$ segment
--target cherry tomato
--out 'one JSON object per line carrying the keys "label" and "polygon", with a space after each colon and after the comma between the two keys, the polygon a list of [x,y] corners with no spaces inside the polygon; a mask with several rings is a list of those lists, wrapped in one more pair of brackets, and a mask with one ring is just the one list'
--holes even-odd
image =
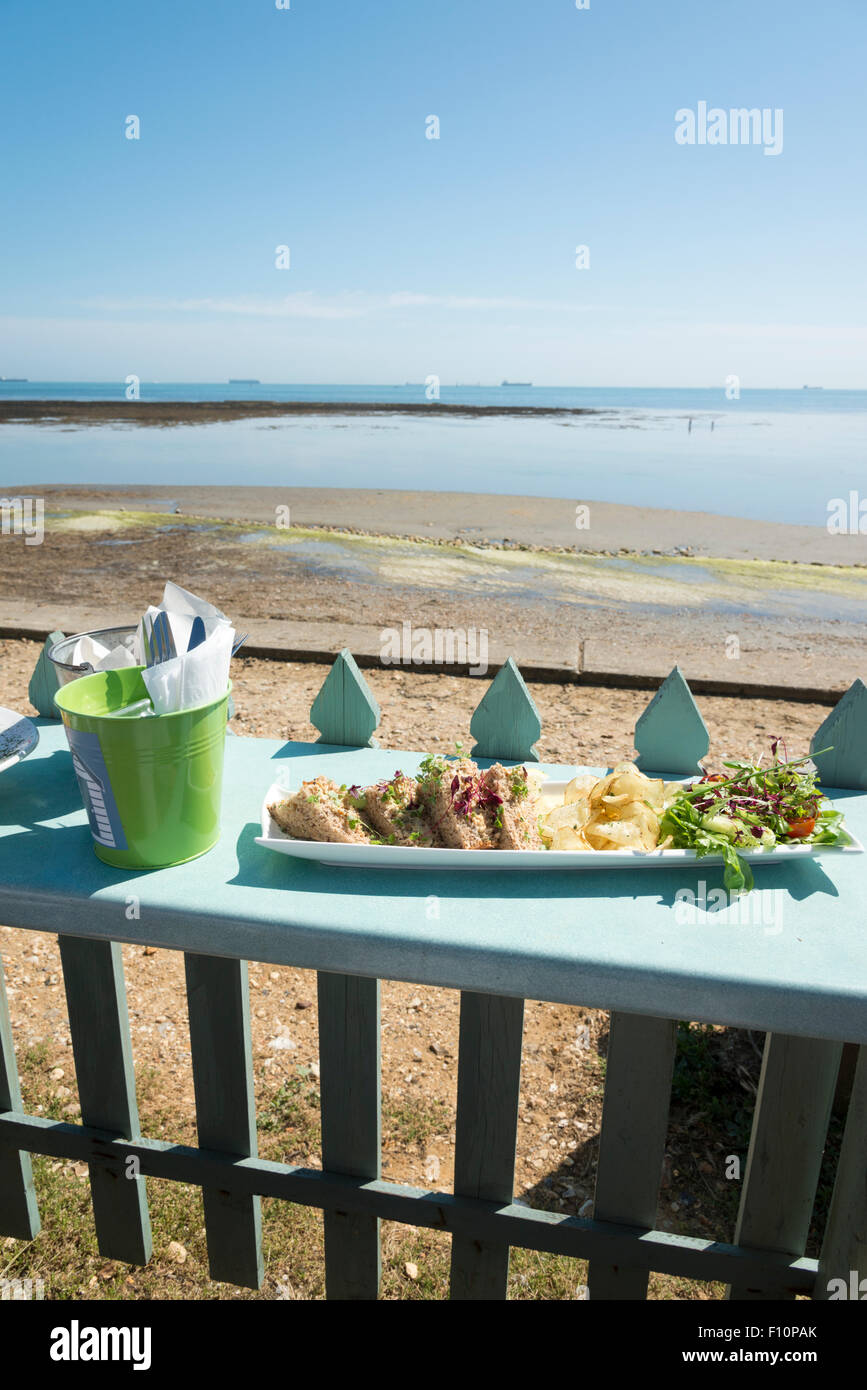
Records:
{"label": "cherry tomato", "polygon": [[787,833],[789,838],[803,838],[808,836],[813,832],[816,823],[815,818],[808,818],[789,823]]}
{"label": "cherry tomato", "polygon": [[723,782],[727,780],[726,775],[719,773],[714,774],[708,774],[700,779],[701,783]]}

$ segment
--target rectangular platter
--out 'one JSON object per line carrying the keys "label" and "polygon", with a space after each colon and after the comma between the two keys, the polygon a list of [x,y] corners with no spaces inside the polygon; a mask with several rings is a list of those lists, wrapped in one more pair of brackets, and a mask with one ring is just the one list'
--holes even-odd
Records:
{"label": "rectangular platter", "polygon": [[[286,786],[275,782],[267,791],[261,807],[261,834],[255,842],[267,849],[294,857],[342,867],[482,870],[488,872],[506,870],[537,871],[683,868],[724,863],[720,855],[709,854],[699,858],[692,849],[659,849],[648,852],[628,849],[597,851],[546,850],[474,850],[324,842],[293,839],[278,827],[268,811],[268,805],[287,796]],[[865,852],[862,843],[847,832],[847,843],[833,846],[790,844],[740,855],[752,865],[835,857]],[[561,801],[569,780],[544,782],[543,799],[549,810],[558,796]]]}

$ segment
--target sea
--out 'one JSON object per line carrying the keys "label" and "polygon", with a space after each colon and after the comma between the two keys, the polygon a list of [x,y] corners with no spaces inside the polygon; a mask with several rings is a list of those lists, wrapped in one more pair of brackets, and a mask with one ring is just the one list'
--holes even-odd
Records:
{"label": "sea", "polygon": [[[542,496],[711,513],[762,520],[825,526],[836,499],[867,494],[867,391],[819,389],[771,390],[551,387],[527,384],[441,384],[440,403],[494,408],[482,417],[401,414],[401,406],[431,403],[432,383],[389,385],[141,382],[139,387],[141,401],[267,401],[390,404],[395,412],[370,417],[348,413],[158,427],[131,424],[5,423],[0,428],[0,494],[48,484],[206,484],[408,489]],[[126,400],[124,382],[0,382],[0,400]],[[599,414],[514,417],[493,413],[510,404],[550,410],[586,409]]]}

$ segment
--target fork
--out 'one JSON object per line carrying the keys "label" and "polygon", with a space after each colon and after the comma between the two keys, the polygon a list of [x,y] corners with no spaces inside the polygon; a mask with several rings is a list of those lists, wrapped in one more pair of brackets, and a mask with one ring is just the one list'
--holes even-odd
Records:
{"label": "fork", "polygon": [[151,616],[145,615],[142,620],[143,645],[147,668],[169,660],[177,655],[175,644],[167,613],[162,610]]}

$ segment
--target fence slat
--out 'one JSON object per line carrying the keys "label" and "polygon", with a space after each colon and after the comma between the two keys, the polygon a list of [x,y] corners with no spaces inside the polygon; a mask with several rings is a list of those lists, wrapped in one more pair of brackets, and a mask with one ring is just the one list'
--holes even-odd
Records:
{"label": "fence slat", "polygon": [[[200,1147],[244,1158],[257,1155],[247,962],[185,953],[185,967],[198,1136]],[[261,1199],[233,1192],[230,1188],[202,1188],[210,1272],[212,1279],[256,1289],[262,1284]]]}
{"label": "fence slat", "polygon": [[[523,1025],[524,1000],[464,991],[461,996],[454,1191],[457,1196],[509,1203],[513,1197]],[[455,1235],[452,1242],[450,1295],[453,1300],[505,1300],[509,1265],[509,1245]]]}
{"label": "fence slat", "polygon": [[832,1199],[825,1231],[814,1295],[818,1299],[828,1299],[832,1293],[841,1296],[841,1287],[829,1288],[830,1281],[844,1279],[846,1286],[846,1297],[862,1301],[867,1292],[867,1264],[867,1045],[861,1045],[859,1053]]}
{"label": "fence slat", "polygon": [[[820,726],[811,740],[810,749],[822,783],[827,787],[867,790],[867,689],[860,677],[856,679]],[[820,754],[821,749],[829,750]]]}
{"label": "fence slat", "polygon": [[41,650],[28,684],[28,699],[41,716],[56,719],[60,717],[53,698],[59,686],[57,669],[49,659],[48,653],[54,644],[64,639],[64,634],[57,630],[50,633]]}
{"label": "fence slat", "polygon": [[[59,942],[82,1120],[89,1126],[117,1132],[126,1138],[140,1138],[128,1015],[120,944],[60,935]],[[101,1255],[133,1264],[146,1264],[153,1250],[144,1178],[132,1175],[117,1162],[99,1160],[89,1164],[90,1185],[98,1245]]]}
{"label": "fence slat", "polygon": [[[841,1043],[769,1034],[766,1039],[735,1237],[736,1244],[800,1256],[804,1253],[815,1196],[842,1048]],[[777,1286],[751,1286],[745,1284],[729,1286],[726,1297],[737,1300],[775,1300],[795,1297],[791,1291]]]}
{"label": "fence slat", "polygon": [[636,764],[642,771],[676,773],[688,775],[702,772],[699,760],[707,754],[709,747],[709,733],[680,668],[675,665],[635,724],[634,745],[637,751]]}
{"label": "fence slat", "polygon": [[[31,1239],[39,1232],[40,1224],[29,1154],[0,1144],[0,1235],[22,1239]],[[0,957],[0,1110],[22,1110],[22,1103],[6,991],[2,957]]]}
{"label": "fence slat", "polygon": [[380,709],[348,648],[344,648],[337,656],[311,707],[309,720],[321,733],[320,743],[358,747],[378,747],[373,735],[381,718]]}
{"label": "fence slat", "polygon": [[[381,1174],[380,984],[378,980],[320,972],[318,976],[319,1039],[323,1169],[333,1172],[377,1181]],[[370,1300],[378,1298],[381,1277],[380,1226],[379,1218],[337,1210],[324,1213],[324,1230],[326,1271],[326,1295],[329,1299]]]}
{"label": "fence slat", "polygon": [[155,1140],[126,1141],[80,1125],[71,1125],[13,1112],[0,1115],[0,1132],[10,1146],[61,1158],[87,1159],[95,1153],[137,1157],[144,1175],[195,1185],[232,1185],[243,1191],[324,1209],[337,1208],[482,1240],[581,1259],[596,1258],[609,1265],[635,1257],[655,1271],[691,1279],[755,1282],[765,1279],[769,1270],[781,1272],[774,1279],[808,1296],[814,1292],[819,1261],[735,1247],[718,1241],[583,1219],[519,1205],[476,1200],[380,1180],[370,1181],[258,1159],[227,1159],[224,1155]]}
{"label": "fence slat", "polygon": [[508,761],[539,761],[539,754],[534,745],[541,733],[541,718],[517,666],[510,655],[503,665],[480,701],[471,719],[470,731],[476,741],[472,751],[472,757],[493,758]]}
{"label": "fence slat", "polygon": [[[654,1228],[665,1148],[676,1042],[676,1021],[614,1012],[611,1016],[600,1145],[594,1203],[594,1220]],[[647,1264],[626,1260],[614,1266],[592,1261],[588,1269],[589,1299],[641,1300],[646,1298],[648,1279]]]}

